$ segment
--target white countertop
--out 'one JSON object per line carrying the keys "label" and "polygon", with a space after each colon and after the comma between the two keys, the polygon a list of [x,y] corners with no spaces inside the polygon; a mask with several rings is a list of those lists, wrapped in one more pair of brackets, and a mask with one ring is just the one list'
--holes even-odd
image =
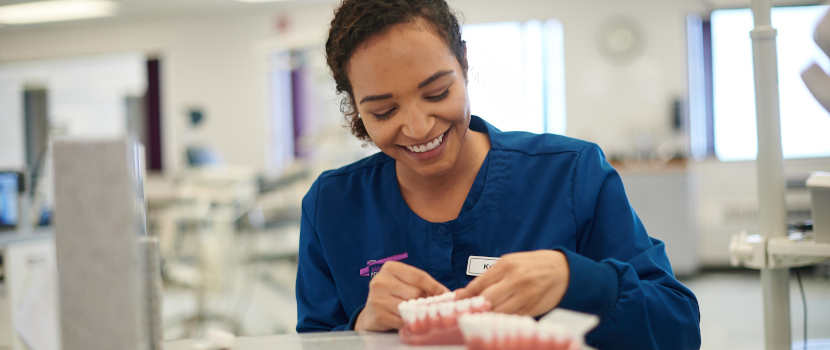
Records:
{"label": "white countertop", "polygon": [[49,239],[54,239],[54,227],[42,227],[27,231],[10,231],[0,232],[0,248],[15,244],[34,240]]}
{"label": "white countertop", "polygon": [[[254,337],[239,337],[235,339],[233,350],[320,350],[324,349],[361,350],[386,350],[403,349],[422,350],[426,349],[433,350],[464,350],[466,346],[410,346],[401,343],[397,333],[388,333],[345,331],[341,332],[331,332],[296,334],[290,334]],[[164,343],[164,350],[193,350],[193,345],[203,340],[189,339]]]}
{"label": "white countertop", "polygon": [[[329,349],[346,350],[401,350],[405,349],[414,350],[465,350],[466,346],[461,345],[453,346],[411,346],[401,343],[397,333],[383,333],[363,331],[344,331],[340,332],[328,332],[249,337],[236,337],[233,350],[325,350]],[[193,345],[203,341],[196,339],[164,342],[164,350],[194,350]],[[594,350],[593,348],[585,346],[582,350]]]}

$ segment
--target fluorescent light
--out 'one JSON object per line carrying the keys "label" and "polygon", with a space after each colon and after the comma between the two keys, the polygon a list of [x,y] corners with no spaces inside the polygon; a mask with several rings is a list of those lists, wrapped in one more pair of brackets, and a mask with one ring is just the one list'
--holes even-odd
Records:
{"label": "fluorescent light", "polygon": [[118,8],[118,4],[110,1],[100,0],[51,0],[25,3],[5,6],[0,6],[0,24],[25,24],[73,20],[93,18],[114,16]]}

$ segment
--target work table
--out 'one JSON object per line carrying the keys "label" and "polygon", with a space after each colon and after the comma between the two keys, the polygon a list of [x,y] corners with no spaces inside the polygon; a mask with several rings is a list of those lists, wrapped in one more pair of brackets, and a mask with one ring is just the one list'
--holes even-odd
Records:
{"label": "work table", "polygon": [[[275,349],[286,350],[322,350],[327,349],[350,350],[367,350],[424,349],[424,347],[412,346],[401,343],[397,333],[383,333],[363,331],[345,331],[341,332],[331,332],[275,335],[271,336],[247,337],[239,337],[235,339],[233,350],[271,350]],[[164,343],[164,350],[194,350],[193,345],[203,341],[196,339],[183,340]],[[429,350],[459,350],[466,349],[466,346],[430,346]]]}

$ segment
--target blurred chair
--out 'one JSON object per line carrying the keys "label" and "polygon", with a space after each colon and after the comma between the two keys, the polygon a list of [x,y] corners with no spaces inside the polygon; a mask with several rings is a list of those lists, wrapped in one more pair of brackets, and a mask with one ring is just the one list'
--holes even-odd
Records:
{"label": "blurred chair", "polygon": [[192,337],[207,321],[225,323],[233,331],[237,333],[241,330],[240,323],[233,307],[226,307],[233,304],[234,278],[237,262],[243,259],[238,255],[246,253],[237,251],[236,236],[236,221],[254,206],[258,190],[258,184],[255,172],[246,168],[225,166],[214,168],[205,167],[188,169],[171,179],[149,176],[145,187],[149,230],[160,238],[160,252],[162,260],[162,273],[166,283],[191,288],[195,293],[196,305],[194,313],[166,323],[180,324],[184,326],[186,335]]}

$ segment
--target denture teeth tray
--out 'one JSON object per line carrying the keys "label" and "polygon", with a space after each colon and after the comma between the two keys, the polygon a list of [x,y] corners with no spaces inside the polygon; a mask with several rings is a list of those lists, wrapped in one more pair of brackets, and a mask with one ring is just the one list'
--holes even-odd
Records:
{"label": "denture teeth tray", "polygon": [[402,342],[411,345],[464,345],[465,341],[459,328],[458,320],[461,316],[478,314],[490,311],[490,303],[481,296],[467,299],[457,300],[454,292],[449,292],[441,295],[427,298],[412,299],[399,304],[398,308],[405,325],[399,331],[399,335]]}
{"label": "denture teeth tray", "polygon": [[469,350],[494,350],[498,349],[539,350],[579,350],[583,348],[584,342],[584,334],[575,332],[565,325],[547,322],[537,322],[531,317],[488,312],[461,316],[458,320],[460,328]]}
{"label": "denture teeth tray", "polygon": [[499,350],[503,349],[518,350],[578,350],[583,348],[585,335],[599,324],[599,320],[597,316],[560,308],[556,308],[536,322],[533,318],[526,316],[510,315],[490,312],[460,316],[458,320],[459,326],[469,350]]}

